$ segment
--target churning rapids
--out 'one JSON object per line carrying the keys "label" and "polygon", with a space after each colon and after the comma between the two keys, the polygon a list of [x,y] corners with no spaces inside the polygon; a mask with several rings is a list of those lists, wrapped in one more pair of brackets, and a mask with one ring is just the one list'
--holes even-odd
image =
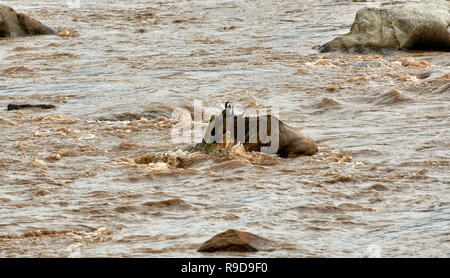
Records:
{"label": "churning rapids", "polygon": [[[434,51],[399,51],[388,55],[366,54],[318,53],[318,46],[348,31],[359,7],[393,5],[388,1],[262,1],[113,0],[81,1],[80,8],[69,8],[61,1],[12,0],[7,4],[63,32],[59,35],[0,39],[0,149],[0,257],[7,257],[93,257],[162,257],[221,256],[303,257],[365,257],[375,250],[384,257],[449,257],[450,247],[450,53]],[[145,111],[169,111],[176,106],[193,110],[193,100],[202,100],[203,105],[220,109],[228,100],[248,108],[278,107],[280,120],[302,131],[318,143],[319,152],[313,156],[286,159],[233,147],[225,155],[184,151],[187,145],[171,142],[171,130],[178,120],[170,117],[119,117],[114,120],[98,120],[119,115],[136,115]],[[195,251],[206,239],[230,228],[243,230],[271,239],[279,245],[272,250],[249,254],[226,253],[204,254]],[[56,109],[6,111],[8,103],[46,103],[55,105]],[[168,154],[167,161],[148,163],[162,153]],[[183,164],[171,163],[172,156]]]}

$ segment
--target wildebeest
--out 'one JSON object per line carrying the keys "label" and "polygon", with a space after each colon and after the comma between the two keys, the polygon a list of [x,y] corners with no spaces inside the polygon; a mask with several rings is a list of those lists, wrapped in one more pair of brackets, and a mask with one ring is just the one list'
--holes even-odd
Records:
{"label": "wildebeest", "polygon": [[258,151],[266,153],[275,153],[281,157],[287,158],[296,157],[302,155],[314,155],[318,150],[317,145],[311,138],[292,127],[282,122],[277,118],[270,115],[266,115],[254,117],[247,117],[240,115],[235,115],[232,107],[228,101],[224,109],[221,114],[211,117],[210,123],[203,138],[202,144],[227,143],[239,143],[243,145],[246,151]]}

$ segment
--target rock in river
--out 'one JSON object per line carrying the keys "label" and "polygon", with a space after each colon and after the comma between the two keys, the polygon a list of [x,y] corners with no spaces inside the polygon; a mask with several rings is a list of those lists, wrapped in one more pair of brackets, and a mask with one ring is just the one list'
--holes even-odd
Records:
{"label": "rock in river", "polygon": [[268,239],[258,236],[254,234],[237,230],[231,229],[227,231],[216,235],[207,241],[203,243],[197,251],[202,252],[230,251],[235,252],[253,252],[261,250],[269,250],[274,248],[274,243]]}
{"label": "rock in river", "polygon": [[40,22],[34,19],[29,16],[22,13],[18,13],[11,8],[0,4],[0,38],[5,37],[12,37],[28,35],[44,35],[57,34],[54,30],[46,26]]}
{"label": "rock in river", "polygon": [[381,51],[392,51],[404,49],[425,49],[450,51],[450,33],[447,31],[450,23],[450,1],[440,0],[429,0],[412,4],[412,3],[390,7],[376,8],[363,8],[358,11],[349,33],[340,36],[320,47],[320,52],[328,52],[337,50],[341,50],[363,52],[370,50]]}
{"label": "rock in river", "polygon": [[26,109],[30,108],[45,109],[51,109],[56,108],[56,106],[51,104],[8,104],[7,109],[8,111]]}

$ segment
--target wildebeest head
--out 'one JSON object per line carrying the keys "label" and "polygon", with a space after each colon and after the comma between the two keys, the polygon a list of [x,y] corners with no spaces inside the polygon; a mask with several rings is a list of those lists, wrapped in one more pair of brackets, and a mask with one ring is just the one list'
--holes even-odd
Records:
{"label": "wildebeest head", "polygon": [[[227,130],[227,121],[235,121],[235,117],[233,109],[231,103],[227,101],[225,104],[225,109],[217,116],[213,115],[210,119],[208,128],[205,135],[207,143],[223,143],[218,141],[223,139],[226,134]],[[205,138],[202,140],[205,141]]]}

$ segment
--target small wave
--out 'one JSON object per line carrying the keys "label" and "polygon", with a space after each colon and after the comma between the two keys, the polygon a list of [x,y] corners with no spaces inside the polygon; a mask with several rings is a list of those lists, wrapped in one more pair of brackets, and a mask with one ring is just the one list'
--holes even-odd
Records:
{"label": "small wave", "polygon": [[22,51],[35,50],[36,48],[29,46],[17,46],[17,47],[12,50],[15,51]]}
{"label": "small wave", "polygon": [[347,182],[354,181],[355,179],[353,175],[340,175],[330,180],[324,181],[327,183],[331,184],[341,182]]}
{"label": "small wave", "polygon": [[201,154],[192,153],[184,151],[180,149],[174,152],[172,150],[165,153],[153,153],[136,157],[134,159],[135,164],[147,164],[151,166],[160,167],[166,166],[166,168],[172,168],[170,169],[179,168],[185,168],[192,165],[194,163],[201,160],[205,160],[205,156]]}
{"label": "small wave", "polygon": [[314,105],[313,107],[319,109],[338,109],[342,107],[342,104],[332,98],[324,97],[321,101]]}
{"label": "small wave", "polygon": [[32,161],[31,164],[31,165],[36,167],[40,166],[44,166],[48,164],[44,161],[39,159],[36,159]]}
{"label": "small wave", "polygon": [[425,160],[423,161],[414,161],[401,163],[400,166],[450,166],[450,161],[443,161],[445,160],[437,161]]}
{"label": "small wave", "polygon": [[359,205],[350,203],[342,203],[344,204],[336,205],[326,205],[322,206],[310,205],[303,205],[293,208],[296,210],[300,212],[310,212],[329,213],[342,212],[347,211],[351,212],[366,211],[374,211],[374,209],[370,208],[363,207]]}
{"label": "small wave", "polygon": [[374,98],[371,102],[377,105],[388,105],[395,104],[412,101],[412,99],[405,97],[399,90],[393,89],[385,93],[380,94]]}
{"label": "small wave", "polygon": [[76,118],[66,118],[61,115],[54,115],[52,116],[44,117],[43,120],[54,123],[59,124],[72,124],[80,122],[80,119]]}
{"label": "small wave", "polygon": [[[240,144],[235,145],[233,144],[226,145],[214,144],[196,144],[198,145],[188,146],[184,150],[170,151],[163,153],[153,153],[140,156],[133,158],[134,162],[139,165],[146,165],[145,168],[155,170],[189,168],[194,166],[204,161],[211,160],[219,164],[214,165],[214,168],[218,169],[223,168],[232,168],[244,166],[249,164],[256,165],[274,165],[280,160],[279,156],[266,154],[259,152],[246,152],[244,146]],[[123,161],[127,163],[127,160],[123,158],[119,158],[115,160],[119,162]]]}
{"label": "small wave", "polygon": [[312,62],[307,62],[306,61],[305,66],[319,67],[334,68],[338,68],[338,66],[337,66],[332,63],[327,59],[319,59],[319,60]]}
{"label": "small wave", "polygon": [[87,236],[92,237],[99,238],[105,235],[110,235],[113,233],[105,228],[100,228],[91,232],[74,230],[42,230],[32,231],[21,234],[0,234],[0,239],[11,239],[34,238],[47,237],[68,236]]}
{"label": "small wave", "polygon": [[137,211],[139,208],[135,206],[129,205],[125,205],[123,206],[119,206],[114,209],[114,211],[119,212],[128,212]]}
{"label": "small wave", "polygon": [[249,162],[245,160],[228,160],[230,161],[226,161],[215,164],[211,167],[212,170],[216,170],[231,169],[244,167],[249,165]]}
{"label": "small wave", "polygon": [[35,70],[35,69],[29,66],[14,66],[9,68],[5,70],[4,69],[4,73],[9,74],[19,73],[34,72]]}
{"label": "small wave", "polygon": [[405,67],[427,67],[431,66],[427,61],[423,60],[414,60],[413,58],[409,57],[405,57],[399,59],[394,62],[393,63],[393,64],[397,64],[402,66]]}
{"label": "small wave", "polygon": [[9,125],[13,126],[17,126],[17,123],[14,122],[8,119],[1,117],[0,118],[0,123],[8,124]]}

